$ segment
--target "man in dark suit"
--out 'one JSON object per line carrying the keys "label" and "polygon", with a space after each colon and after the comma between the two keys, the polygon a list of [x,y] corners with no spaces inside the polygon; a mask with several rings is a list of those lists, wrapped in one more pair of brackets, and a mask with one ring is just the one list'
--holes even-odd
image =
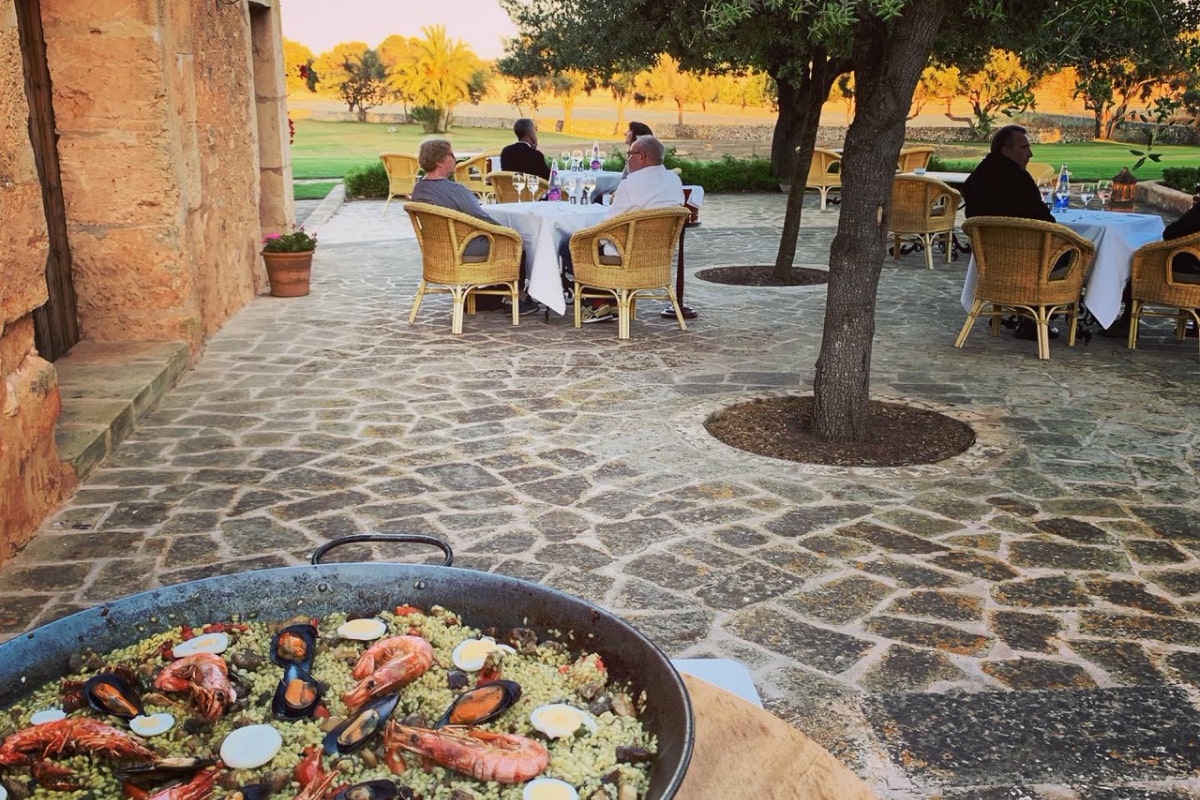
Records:
{"label": "man in dark suit", "polygon": [[522,118],[514,122],[513,130],[518,140],[502,149],[500,156],[500,167],[502,171],[519,172],[536,175],[549,182],[550,168],[544,156],[537,148],[538,143],[536,126],[532,119]]}

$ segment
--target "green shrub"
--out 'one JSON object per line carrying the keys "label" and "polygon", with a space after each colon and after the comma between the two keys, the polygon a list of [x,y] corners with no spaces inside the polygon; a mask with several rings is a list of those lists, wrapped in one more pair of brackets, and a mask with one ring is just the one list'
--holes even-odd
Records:
{"label": "green shrub", "polygon": [[1169,167],[1163,169],[1162,183],[1171,188],[1193,194],[1200,179],[1200,169],[1193,167]]}
{"label": "green shrub", "polygon": [[927,165],[927,170],[933,172],[939,172],[952,171],[947,168],[946,163],[936,155],[932,155]]}
{"label": "green shrub", "polygon": [[667,153],[664,164],[668,169],[681,168],[681,181],[686,185],[693,184],[702,186],[706,193],[778,191],[779,181],[772,176],[769,160],[762,158],[737,158],[727,155],[716,161],[696,161],[677,159],[673,150]]}
{"label": "green shrub", "polygon": [[362,198],[386,198],[388,194],[389,183],[386,172],[382,163],[377,161],[371,164],[350,169],[344,177],[347,197]]}

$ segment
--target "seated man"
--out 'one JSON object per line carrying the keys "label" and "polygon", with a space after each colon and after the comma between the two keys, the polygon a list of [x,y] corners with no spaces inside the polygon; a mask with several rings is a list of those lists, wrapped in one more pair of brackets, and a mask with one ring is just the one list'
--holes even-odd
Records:
{"label": "seated man", "polygon": [[[652,131],[650,127],[644,123],[637,121],[631,121],[628,126],[624,139],[626,146],[632,146],[637,139],[644,136],[653,136]],[[592,202],[597,203],[602,203],[605,195],[611,195],[613,192],[602,193],[596,192]],[[630,168],[627,161],[621,175],[622,180],[629,175]]]}
{"label": "seated man", "polygon": [[536,125],[532,119],[522,118],[514,122],[513,130],[518,140],[502,149],[500,156],[500,168],[504,171],[521,172],[536,175],[546,181],[550,179],[550,168],[544,156],[537,148],[538,142]]}
{"label": "seated man", "polygon": [[[678,175],[664,167],[665,146],[653,136],[640,136],[633,142],[627,155],[628,176],[622,181],[606,214],[606,219],[631,211],[675,207],[681,207],[684,202],[682,183]],[[594,302],[584,309],[584,322],[591,322],[615,318],[615,307],[610,303],[600,300]],[[564,259],[564,269],[569,272],[571,268],[569,252]],[[616,255],[615,248],[605,244],[605,254]]]}
{"label": "seated man", "polygon": [[[991,140],[990,152],[976,167],[963,185],[962,192],[966,204],[965,217],[1004,216],[1055,222],[1054,217],[1043,201],[1036,183],[1026,168],[1032,157],[1032,150],[1025,128],[1017,125],[1007,125],[998,130]],[[1037,340],[1036,326],[1032,320],[1022,316],[1018,321],[1014,336],[1019,339]],[[1053,267],[1052,274],[1069,263],[1069,256]],[[1053,338],[1058,335],[1057,330],[1051,327],[1048,334]]]}
{"label": "seated man", "polygon": [[[412,200],[455,210],[494,224],[501,224],[485,212],[476,195],[464,186],[450,180],[457,162],[450,142],[444,138],[427,139],[421,143],[418,154],[418,161],[425,174],[415,185],[411,196]],[[464,247],[464,255],[470,257],[486,257],[491,247],[486,237],[476,236]],[[522,287],[521,314],[535,313],[538,309],[538,304],[524,294],[525,272],[524,259],[522,259],[520,281]],[[485,308],[493,296],[481,295],[477,299],[477,308]]]}

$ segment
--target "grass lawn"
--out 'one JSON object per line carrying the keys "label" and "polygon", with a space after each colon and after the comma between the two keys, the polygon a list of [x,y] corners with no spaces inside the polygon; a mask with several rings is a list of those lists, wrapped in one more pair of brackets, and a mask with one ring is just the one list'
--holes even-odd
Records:
{"label": "grass lawn", "polygon": [[[1072,181],[1089,181],[1112,178],[1124,167],[1132,167],[1138,158],[1130,153],[1131,149],[1145,149],[1133,144],[1108,141],[1096,141],[1087,143],[1033,144],[1033,161],[1051,164],[1057,170],[1064,162],[1071,174]],[[1163,156],[1159,163],[1148,160],[1133,174],[1140,180],[1152,180],[1161,178],[1163,168],[1200,166],[1200,147],[1183,145],[1155,145],[1153,152]],[[968,172],[987,154],[989,148],[986,143],[965,146],[978,149],[978,157],[945,159],[941,162],[947,171]]]}
{"label": "grass lawn", "polygon": [[301,200],[324,199],[328,194],[339,182],[330,180],[332,181],[325,181],[294,183],[294,200]]}
{"label": "grass lawn", "polygon": [[[295,121],[296,135],[291,147],[293,175],[297,179],[320,178],[341,178],[351,168],[377,163],[381,152],[401,152],[415,154],[420,141],[430,136],[418,125],[392,125],[381,123],[338,122],[301,119]],[[515,140],[510,128],[455,128],[445,137],[452,141],[457,152],[478,152],[502,147]],[[578,136],[539,131],[539,145],[543,152],[559,152],[565,144],[569,149],[585,144]],[[601,148],[607,153],[613,143],[605,143]]]}

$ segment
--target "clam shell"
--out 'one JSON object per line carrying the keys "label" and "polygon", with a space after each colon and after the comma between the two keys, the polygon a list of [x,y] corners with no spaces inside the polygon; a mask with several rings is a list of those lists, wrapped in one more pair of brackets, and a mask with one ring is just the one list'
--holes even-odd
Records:
{"label": "clam shell", "polygon": [[324,752],[328,755],[351,752],[360,747],[382,728],[399,701],[399,693],[377,697],[365,704],[352,715],[326,735],[323,740]]}

